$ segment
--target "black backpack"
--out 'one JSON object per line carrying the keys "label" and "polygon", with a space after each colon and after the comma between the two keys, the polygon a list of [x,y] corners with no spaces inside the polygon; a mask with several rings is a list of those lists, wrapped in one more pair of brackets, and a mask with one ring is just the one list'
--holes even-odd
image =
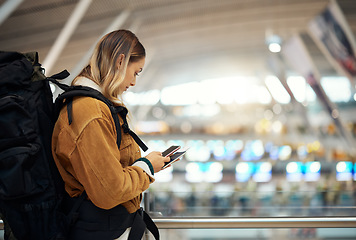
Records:
{"label": "black backpack", "polygon": [[[120,148],[121,134],[117,112],[122,116],[125,122],[123,126],[124,132],[131,134],[145,152],[147,148],[129,128],[126,121],[127,110],[123,107],[116,107],[99,92],[93,89],[84,87],[71,87],[60,83],[55,79],[64,79],[70,75],[66,70],[47,78],[44,74],[44,70],[38,60],[38,52],[23,54],[16,52],[8,52],[0,51],[0,215],[9,226],[15,238],[19,240],[26,239],[46,240],[51,239],[64,239],[69,228],[75,221],[76,212],[85,196],[83,193],[69,213],[62,210],[63,199],[66,195],[63,181],[58,172],[53,159],[51,149],[51,140],[53,128],[61,108],[66,104],[68,109],[68,120],[71,124],[71,100],[76,96],[88,96],[96,98],[106,103],[111,110],[117,129],[117,144]],[[53,82],[66,91],[58,96],[54,104],[49,82]]]}

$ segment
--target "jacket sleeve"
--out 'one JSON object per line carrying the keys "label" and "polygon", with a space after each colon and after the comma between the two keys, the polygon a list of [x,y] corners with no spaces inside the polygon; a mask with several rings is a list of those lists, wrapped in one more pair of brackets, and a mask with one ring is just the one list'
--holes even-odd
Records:
{"label": "jacket sleeve", "polygon": [[90,200],[97,206],[104,209],[109,209],[136,197],[148,188],[151,181],[152,180],[142,168],[138,166],[129,166],[124,168],[120,162],[120,152],[117,147],[115,137],[110,129],[110,123],[104,118],[97,118],[88,123],[78,138],[76,146],[70,157],[70,161],[77,176],[78,181],[84,186]]}

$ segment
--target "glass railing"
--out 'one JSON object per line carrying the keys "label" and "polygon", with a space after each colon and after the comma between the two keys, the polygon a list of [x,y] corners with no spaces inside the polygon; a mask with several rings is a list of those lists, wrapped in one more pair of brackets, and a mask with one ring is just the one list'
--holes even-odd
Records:
{"label": "glass railing", "polygon": [[[317,240],[326,239],[356,239],[356,195],[351,191],[322,191],[286,192],[266,191],[262,192],[250,191],[222,192],[207,191],[183,192],[149,191],[144,194],[144,207],[150,214],[160,230],[162,239],[196,240],[245,239],[263,239],[267,240],[292,239],[313,239]],[[152,239],[152,235],[146,234],[145,239]]]}
{"label": "glass railing", "polygon": [[[277,192],[259,192],[251,191],[223,192],[204,191],[186,192],[148,191],[144,195],[144,207],[150,214],[160,230],[162,239],[196,240],[259,239],[270,240],[301,239],[356,239],[356,209],[355,205],[356,195],[351,191],[331,191]],[[144,239],[154,239],[148,232]]]}
{"label": "glass railing", "polygon": [[151,191],[145,193],[145,206],[149,211],[164,217],[192,217],[196,216],[201,217],[302,217],[325,216],[356,216],[356,192],[348,191],[340,191],[324,192],[320,191],[288,192],[250,192],[246,191],[230,192],[177,192]]}
{"label": "glass railing", "polygon": [[[159,228],[161,239],[178,240],[224,240],[241,239],[245,240],[249,239],[270,240],[287,240],[285,239],[302,240],[308,239],[315,240],[352,240],[356,239],[356,217],[318,217],[292,218],[288,217],[270,218],[228,218],[196,217],[192,218],[184,217],[171,217],[169,218],[155,217],[153,219]],[[154,240],[153,236],[147,231],[143,240]],[[0,234],[0,240],[3,240],[3,231],[1,227]]]}
{"label": "glass railing", "polygon": [[[266,240],[305,239],[319,240],[324,239],[356,239],[356,194],[352,191],[303,191],[293,192],[265,191],[261,192],[251,191],[218,192],[212,191],[177,192],[163,191],[146,191],[144,195],[143,208],[149,213],[160,230],[161,239],[198,240],[262,239]],[[148,233],[145,237],[146,240],[152,240],[152,236]],[[0,236],[1,234],[2,224],[0,220]]]}

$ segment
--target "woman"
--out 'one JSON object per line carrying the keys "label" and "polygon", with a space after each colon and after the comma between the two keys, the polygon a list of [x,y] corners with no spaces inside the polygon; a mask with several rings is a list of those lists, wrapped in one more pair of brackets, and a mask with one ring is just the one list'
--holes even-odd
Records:
{"label": "woman", "polygon": [[[141,158],[140,148],[133,138],[121,128],[121,139],[120,150],[116,144],[117,133],[114,120],[108,107],[104,102],[90,97],[75,97],[71,104],[72,123],[68,121],[68,108],[62,108],[53,133],[52,142],[52,150],[56,164],[65,183],[65,188],[72,200],[82,195],[87,197],[80,206],[78,219],[69,234],[69,239],[117,239],[141,239],[144,230],[140,207],[142,194],[154,180],[153,175],[162,169],[165,162],[169,161],[169,157],[163,157],[160,152],[151,152],[146,157]],[[99,41],[90,60],[89,64],[74,80],[72,85],[79,85],[92,88],[100,92],[115,105],[124,106],[120,96],[130,87],[136,85],[136,78],[143,69],[145,61],[145,49],[134,34],[126,30],[119,30],[107,34]],[[120,116],[120,125],[127,121]],[[147,214],[143,217],[147,220]]]}

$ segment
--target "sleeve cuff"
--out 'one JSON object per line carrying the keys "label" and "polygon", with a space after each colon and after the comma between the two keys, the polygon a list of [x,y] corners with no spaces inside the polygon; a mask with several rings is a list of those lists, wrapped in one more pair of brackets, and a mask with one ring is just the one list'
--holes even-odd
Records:
{"label": "sleeve cuff", "polygon": [[140,159],[136,160],[132,166],[137,166],[143,169],[150,177],[154,179],[154,172],[153,167],[151,163],[148,159],[144,158],[138,158]]}

